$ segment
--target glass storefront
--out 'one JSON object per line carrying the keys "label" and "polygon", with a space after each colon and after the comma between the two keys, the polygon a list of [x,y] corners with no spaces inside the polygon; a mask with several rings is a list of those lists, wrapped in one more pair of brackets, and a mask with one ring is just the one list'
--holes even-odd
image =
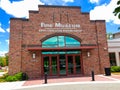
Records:
{"label": "glass storefront", "polygon": [[81,74],[82,73],[81,60],[81,55],[79,54],[73,54],[69,55],[65,54],[67,55],[63,54],[58,54],[60,55],[43,55],[43,67],[44,73],[46,73],[51,76],[55,76],[58,75],[56,76],[61,75],[70,75]]}
{"label": "glass storefront", "polygon": [[[63,50],[65,49],[61,50],[54,50],[54,48],[60,48],[58,47],[62,48],[67,47],[67,48],[71,47],[69,48],[76,47],[80,47],[80,42],[73,38],[68,36],[55,36],[50,38],[49,38],[46,40],[42,42],[42,47],[44,48],[48,48],[48,50],[46,51],[42,51],[43,63],[44,73],[46,72],[47,74],[51,76],[58,75],[71,75],[80,74],[82,70],[81,67],[81,51],[79,50]],[[53,50],[49,50],[49,48],[53,48]]]}

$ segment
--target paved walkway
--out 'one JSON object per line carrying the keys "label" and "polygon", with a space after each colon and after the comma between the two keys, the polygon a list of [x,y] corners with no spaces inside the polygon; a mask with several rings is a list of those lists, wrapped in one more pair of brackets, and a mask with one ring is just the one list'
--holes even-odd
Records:
{"label": "paved walkway", "polygon": [[[63,78],[65,77],[61,78],[63,77],[59,78],[48,78],[47,84],[48,82],[48,84],[55,83],[60,83],[73,82],[92,82],[92,77],[88,76],[90,77],[73,77]],[[120,81],[120,76],[118,75],[105,76],[103,75],[95,75],[95,81]],[[40,79],[38,80],[29,80],[24,83],[23,86],[27,86],[36,85],[44,84],[45,83],[44,79]]]}
{"label": "paved walkway", "polygon": [[[38,79],[36,80],[30,80],[24,81],[14,82],[10,82],[0,83],[0,90],[12,90],[12,89],[26,86],[42,85],[44,85],[44,79]],[[61,83],[76,82],[93,82],[92,80],[92,78],[90,77],[72,77],[64,78],[66,77],[61,77],[59,78],[48,78],[48,84],[50,84],[59,83],[57,84]],[[95,75],[95,81],[94,82],[98,81],[100,82],[111,81],[120,81],[120,75],[113,75],[109,76],[99,75]]]}
{"label": "paved walkway", "polygon": [[22,87],[22,85],[26,82],[24,81],[20,81],[16,82],[8,82],[0,83],[0,90],[13,90],[11,89]]}

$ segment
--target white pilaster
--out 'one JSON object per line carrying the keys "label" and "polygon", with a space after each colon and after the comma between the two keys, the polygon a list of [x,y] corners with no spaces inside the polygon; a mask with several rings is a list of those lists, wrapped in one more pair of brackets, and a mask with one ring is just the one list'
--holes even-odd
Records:
{"label": "white pilaster", "polygon": [[120,62],[119,58],[120,60],[119,52],[115,52],[115,53],[116,62],[117,66],[120,66]]}

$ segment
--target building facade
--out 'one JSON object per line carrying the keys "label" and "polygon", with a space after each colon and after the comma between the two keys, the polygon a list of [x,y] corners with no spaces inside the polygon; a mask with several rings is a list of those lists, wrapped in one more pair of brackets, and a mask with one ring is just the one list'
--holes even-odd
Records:
{"label": "building facade", "polygon": [[113,34],[113,38],[109,40],[108,41],[108,48],[110,61],[111,66],[120,66],[120,32],[116,33]]}
{"label": "building facade", "polygon": [[29,11],[29,19],[17,18],[11,18],[10,23],[10,42],[9,63],[9,74],[12,75],[16,73],[21,71],[27,73],[30,79],[31,78],[36,78],[43,77],[46,72],[49,76],[61,76],[80,75],[90,75],[92,70],[94,70],[95,74],[99,74],[104,73],[104,68],[106,67],[110,67],[109,59],[107,42],[106,33],[105,22],[104,20],[100,20],[92,21],[89,19],[89,13],[83,13],[80,11],[80,7],[60,6],[48,6],[40,5],[38,6],[39,10],[37,11]]}

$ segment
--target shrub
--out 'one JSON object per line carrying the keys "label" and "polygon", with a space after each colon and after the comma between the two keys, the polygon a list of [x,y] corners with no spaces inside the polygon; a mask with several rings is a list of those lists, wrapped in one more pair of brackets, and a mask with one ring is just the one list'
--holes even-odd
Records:
{"label": "shrub", "polygon": [[120,72],[120,66],[111,66],[111,72]]}
{"label": "shrub", "polygon": [[18,81],[18,79],[14,76],[8,76],[6,79],[6,81],[12,82],[13,81]]}
{"label": "shrub", "polygon": [[20,72],[14,75],[20,82],[22,79],[22,74],[24,73]]}
{"label": "shrub", "polygon": [[0,77],[0,82],[6,82],[6,80],[1,78]]}
{"label": "shrub", "polygon": [[[23,73],[21,72],[17,73],[15,75],[11,76],[9,76],[5,75],[4,77],[6,81],[11,81],[9,82],[16,81],[22,81],[23,79]],[[27,74],[26,77],[24,80],[27,80],[28,78]]]}

